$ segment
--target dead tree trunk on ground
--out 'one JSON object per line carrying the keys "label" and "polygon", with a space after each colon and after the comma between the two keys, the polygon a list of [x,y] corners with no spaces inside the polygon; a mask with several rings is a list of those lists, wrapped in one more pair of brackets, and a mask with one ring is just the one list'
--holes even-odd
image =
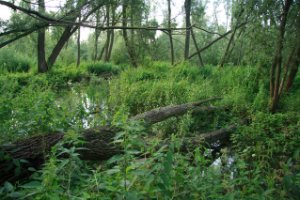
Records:
{"label": "dead tree trunk on ground", "polygon": [[[0,158],[0,170],[1,174],[0,179],[0,185],[6,181],[10,181],[14,182],[30,175],[29,167],[38,168],[43,164],[46,159],[48,154],[53,146],[63,139],[64,135],[65,134],[56,132],[45,135],[41,135],[18,141],[12,144],[0,146],[1,157]],[[85,130],[79,135],[84,142],[78,152],[80,154],[80,158],[84,160],[94,160],[98,161],[105,160],[117,154],[121,154],[123,151],[121,147],[113,143],[116,133],[122,130],[114,127],[100,127],[97,128]],[[171,117],[183,115],[189,111],[209,110],[213,107],[201,107],[202,104],[211,101],[219,99],[217,98],[213,98],[202,101],[178,105],[163,107],[152,110],[135,116],[129,119],[134,121],[141,120],[150,125],[167,119]],[[228,128],[215,131],[190,138],[183,138],[183,149],[192,151],[195,147],[206,143],[208,144],[220,140],[224,140],[228,139],[229,135],[235,128],[235,126],[229,126]],[[25,160],[28,162],[19,162]],[[20,173],[15,173],[17,171]]]}

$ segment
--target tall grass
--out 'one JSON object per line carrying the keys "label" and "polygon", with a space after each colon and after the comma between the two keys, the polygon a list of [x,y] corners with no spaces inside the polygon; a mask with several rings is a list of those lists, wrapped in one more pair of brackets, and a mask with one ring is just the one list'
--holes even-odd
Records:
{"label": "tall grass", "polygon": [[0,72],[28,72],[30,68],[31,63],[29,59],[21,55],[20,55],[12,50],[8,49],[1,49],[0,54]]}
{"label": "tall grass", "polygon": [[[110,124],[120,127],[124,130],[116,134],[116,142],[124,148],[124,155],[118,155],[105,162],[87,163],[79,159],[76,147],[68,148],[61,143],[54,147],[49,159],[41,170],[37,171],[27,182],[16,187],[8,183],[0,188],[0,197],[7,198],[49,199],[53,198],[66,199],[246,199],[295,199],[299,198],[300,178],[300,145],[299,134],[300,116],[296,109],[300,106],[296,96],[300,94],[295,90],[283,97],[281,108],[282,113],[274,114],[268,113],[268,82],[255,67],[231,67],[219,68],[212,66],[201,68],[184,63],[175,67],[165,63],[150,63],[146,66],[134,69],[130,68],[120,71],[118,76],[106,81],[93,75],[89,82],[74,84],[71,90],[59,89],[52,84],[68,81],[63,77],[87,73],[85,69],[63,68],[54,70],[47,75],[24,77],[19,75],[15,78],[0,77],[0,128],[2,133],[1,140],[11,140],[41,131],[64,130],[68,136],[64,142],[76,144],[79,130],[84,128],[82,119],[88,119],[91,127]],[[222,165],[218,167],[210,166],[212,159],[208,150],[204,153],[202,145],[190,152],[180,152],[183,138],[226,126],[232,123],[239,124],[241,119],[246,119],[248,124],[238,126],[238,130],[232,136],[233,145],[221,154]],[[180,117],[174,117],[149,128],[137,123],[127,123],[128,116],[166,105],[178,104],[197,101],[214,96],[222,97],[222,100],[210,103],[221,109],[210,113],[187,114]],[[83,105],[86,100],[82,96],[87,96],[95,103],[90,107],[100,112],[90,119]],[[235,160],[231,167],[227,165],[228,157],[233,155]],[[62,151],[66,154],[66,158],[59,157]],[[25,86],[21,84],[24,78],[27,82]]]}

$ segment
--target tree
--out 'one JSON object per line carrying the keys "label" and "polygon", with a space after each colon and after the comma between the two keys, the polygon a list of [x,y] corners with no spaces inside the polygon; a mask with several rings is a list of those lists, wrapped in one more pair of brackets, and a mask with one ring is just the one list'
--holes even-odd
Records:
{"label": "tree", "polygon": [[127,0],[123,0],[122,11],[122,26],[126,28],[123,29],[123,36],[125,43],[126,47],[128,51],[129,56],[132,66],[137,67],[138,65],[136,58],[135,52],[132,46],[132,45],[129,40],[127,29],[126,30],[128,17],[127,14],[128,6],[128,2]]}
{"label": "tree", "polygon": [[[91,2],[85,0],[79,1],[67,1],[64,8],[66,13],[62,15],[62,17],[55,18],[46,14],[45,9],[45,2],[39,0],[39,10],[37,11],[31,9],[16,5],[12,3],[4,1],[0,1],[0,4],[4,5],[13,9],[18,10],[27,15],[35,19],[35,23],[32,26],[25,29],[16,28],[12,27],[12,30],[9,30],[1,34],[6,36],[9,35],[14,35],[13,38],[5,41],[0,44],[0,48],[1,48],[9,44],[34,32],[38,32],[38,72],[46,72],[53,66],[57,59],[62,49],[71,36],[77,31],[80,26],[82,22],[86,21],[89,17],[91,15],[102,6],[103,6],[103,2],[99,2],[96,6],[92,6]],[[51,25],[58,26],[63,26],[64,30],[56,44],[46,62],[45,57],[45,28]],[[85,15],[82,16],[81,23],[76,23],[76,21],[81,15],[81,10],[86,7],[91,9],[86,11]],[[16,32],[18,36],[15,36]]]}
{"label": "tree", "polygon": [[[38,72],[43,73],[48,71],[48,66],[45,57],[45,28],[43,28],[38,31],[38,44],[37,48],[38,60]],[[38,1],[39,11],[41,13],[45,13],[45,2],[44,0],[40,0]]]}
{"label": "tree", "polygon": [[170,48],[171,62],[173,66],[174,63],[174,51],[173,40],[172,36],[171,23],[171,0],[167,0],[168,2],[168,26],[169,30],[168,32],[170,44]]}
{"label": "tree", "polygon": [[189,56],[190,42],[191,26],[190,16],[191,14],[191,0],[185,0],[184,6],[185,8],[185,18],[186,28],[185,45],[184,55],[184,59],[187,60]]}
{"label": "tree", "polygon": [[271,67],[270,74],[270,91],[271,101],[270,110],[271,112],[275,112],[278,106],[279,100],[280,94],[279,96],[280,81],[282,69],[283,56],[282,54],[284,46],[284,41],[286,30],[286,26],[290,9],[293,2],[292,0],[285,0],[285,1],[282,7],[282,13],[280,19],[278,30],[278,35],[276,43],[276,49],[275,53]]}
{"label": "tree", "polygon": [[[81,37],[81,30],[79,26],[78,30],[77,41],[77,63],[76,63],[78,68],[79,64],[80,66],[80,62],[81,52],[80,54],[81,50],[81,41],[80,43]],[[80,24],[81,22],[81,14],[80,13],[78,20]]]}

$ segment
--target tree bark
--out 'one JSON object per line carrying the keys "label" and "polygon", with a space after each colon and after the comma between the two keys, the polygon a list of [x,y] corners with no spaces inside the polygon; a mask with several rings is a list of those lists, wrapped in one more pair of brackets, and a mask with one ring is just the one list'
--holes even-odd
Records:
{"label": "tree bark", "polygon": [[279,100],[279,92],[280,82],[282,63],[282,54],[284,42],[284,38],[286,27],[287,19],[290,8],[293,1],[291,0],[285,0],[285,3],[283,9],[282,17],[280,23],[279,30],[279,34],[276,46],[276,50],[270,72],[270,91],[271,101],[270,110],[271,112],[275,112],[278,106]]}
{"label": "tree bark", "polygon": [[290,68],[289,73],[287,76],[286,86],[285,87],[286,91],[289,91],[291,88],[293,84],[293,82],[297,74],[299,68],[300,62],[300,6],[298,3],[298,12],[296,24],[296,43],[295,41],[296,46],[295,46],[296,48],[294,56],[293,55],[292,60],[290,63],[291,66],[288,68]]}
{"label": "tree bark", "polygon": [[[220,63],[220,67],[224,67],[226,60],[230,53],[230,48],[233,43],[234,43],[234,39],[239,26],[240,20],[244,11],[243,7],[241,7],[240,10],[238,17],[237,15],[236,23],[233,29],[233,33],[232,33],[228,43],[225,51]],[[233,18],[232,16],[231,23],[233,23]],[[232,14],[233,16],[233,13]]]}
{"label": "tree bark", "polygon": [[[1,146],[0,151],[9,157],[5,160],[0,160],[0,168],[1,172],[0,181],[0,185],[7,181],[12,182],[28,177],[32,173],[27,169],[30,168],[39,169],[47,158],[47,154],[55,144],[62,140],[64,135],[61,133],[54,133],[43,136],[36,136],[25,140],[19,141],[9,146]],[[114,138],[119,130],[108,127],[101,127],[96,130],[94,129],[84,131],[81,138],[84,144],[78,152],[82,160],[99,161],[106,160],[117,154],[122,154],[123,150],[120,146],[113,144]],[[209,147],[214,143],[218,141],[222,144],[228,143],[230,135],[236,128],[236,125],[231,125],[226,128],[224,128],[210,132],[200,134],[196,136],[182,139],[183,143],[181,150],[183,152],[188,152],[192,151],[201,145],[204,146]],[[166,145],[166,142],[162,142],[159,146]],[[17,169],[20,173],[15,173]],[[23,163],[19,162],[22,159]]]}
{"label": "tree bark", "polygon": [[[32,167],[38,169],[46,159],[48,154],[53,146],[63,139],[64,135],[65,134],[56,132],[45,135],[41,135],[30,137],[30,138],[18,141],[12,144],[4,145],[0,146],[0,152],[2,156],[0,158],[0,185],[6,181],[15,181],[24,178],[30,174],[28,168]],[[77,152],[80,154],[80,158],[84,160],[95,160],[99,161],[108,159],[112,156],[123,152],[122,148],[113,143],[114,138],[116,133],[120,131],[120,129],[113,127],[100,127],[98,128],[85,130],[80,134],[81,140],[85,142],[79,147],[83,147]],[[202,101],[159,108],[140,114],[129,119],[134,121],[141,120],[150,125],[164,120],[171,117],[183,115],[184,114],[191,110],[210,110],[210,107],[199,107],[203,104],[210,101],[216,100],[219,98],[212,98]],[[202,135],[201,141],[207,141],[209,142],[218,140],[227,137],[228,131],[227,129],[217,133],[213,133]],[[200,142],[200,138],[198,137],[185,139],[188,144],[195,144]],[[25,160],[27,162],[19,162]]]}
{"label": "tree bark", "polygon": [[185,43],[184,58],[186,60],[188,60],[189,56],[190,40],[191,23],[190,21],[191,7],[191,0],[185,0],[185,5],[184,3],[185,9],[185,13],[186,17],[185,15],[186,27],[186,32]]}
{"label": "tree bark", "polygon": [[171,64],[174,65],[174,51],[173,40],[172,36],[171,23],[171,0],[168,0],[168,26],[169,30],[168,33],[170,44],[170,50],[171,60]]}
{"label": "tree bark", "polygon": [[[50,69],[53,66],[57,59],[62,49],[66,43],[72,35],[79,27],[79,25],[74,26],[72,25],[65,27],[64,31],[61,36],[48,58],[48,65]],[[83,17],[81,21],[86,21],[91,14],[92,14],[102,6],[97,6],[90,11]],[[77,16],[70,20],[71,21],[76,21]],[[80,7],[76,9],[79,9],[80,11],[81,7]]]}
{"label": "tree bark", "polygon": [[[107,35],[106,39],[105,48],[104,61],[108,62],[107,61],[109,60],[108,55],[111,39],[110,40],[111,34],[111,30],[107,30]],[[110,25],[110,5],[106,5],[106,17],[107,21],[106,22],[106,26],[109,27]]]}
{"label": "tree bark", "polygon": [[[81,31],[80,27],[78,27],[78,31],[77,42],[77,66],[78,68],[80,64],[81,52],[81,41],[80,43],[81,37]],[[79,19],[79,23],[81,23],[81,15],[80,13]]]}
{"label": "tree bark", "polygon": [[[95,51],[93,59],[94,63],[97,59],[98,55],[98,43],[100,34],[100,30],[96,29],[95,30],[95,36],[94,51]],[[100,24],[100,19],[98,18],[100,18],[99,14],[100,16],[99,9],[96,13],[96,26],[99,26]]]}
{"label": "tree bark", "polygon": [[54,48],[51,53],[48,59],[48,66],[51,68],[53,66],[57,59],[61,51],[68,40],[72,35],[78,28],[78,27],[73,28],[72,26],[67,26],[64,30],[64,31]]}
{"label": "tree bark", "polygon": [[201,105],[205,103],[217,100],[219,100],[222,98],[214,97],[216,98],[212,98],[197,102],[170,106],[162,107],[145,112],[141,114],[139,114],[131,118],[131,120],[143,120],[146,124],[150,124],[150,125],[164,120],[174,116],[179,116],[185,114],[187,111],[196,109]]}
{"label": "tree bark", "polygon": [[200,50],[197,43],[196,38],[192,27],[191,29],[191,33],[195,48],[196,48],[200,64],[201,67],[205,67],[204,66],[203,60],[201,55]]}
{"label": "tree bark", "polygon": [[[111,34],[110,41],[108,50],[107,61],[109,61],[110,60],[113,47],[114,43],[115,34],[113,29],[111,30]],[[113,4],[112,6],[112,26],[114,26],[116,22],[114,21],[116,21],[115,18],[115,13],[116,15],[115,10],[116,8]]]}
{"label": "tree bark", "polygon": [[[47,61],[46,63],[45,54],[45,28],[43,28],[38,31],[38,44],[37,48],[38,52],[38,72],[43,73],[47,72],[48,70]],[[39,12],[41,13],[45,13],[45,2],[44,0],[40,0],[38,1],[39,5]]]}
{"label": "tree bark", "polygon": [[[233,30],[229,30],[229,31],[221,35],[218,35],[220,36],[209,43],[204,47],[200,49],[200,50],[192,54],[188,57],[190,59],[197,55],[200,51],[200,53],[204,51],[220,40],[224,38],[231,33],[232,33]],[[246,25],[248,23],[246,22],[243,23],[238,26],[238,29]]]}
{"label": "tree bark", "polygon": [[135,54],[133,49],[129,41],[127,30],[126,27],[127,29],[127,6],[128,8],[127,1],[125,0],[123,0],[122,11],[122,26],[126,28],[123,29],[123,36],[125,43],[126,48],[127,48],[130,60],[131,63],[133,67],[137,67],[138,65],[137,63]]}
{"label": "tree bark", "polygon": [[287,78],[286,87],[286,91],[289,91],[291,88],[293,84],[293,82],[297,74],[299,68],[300,62],[300,45],[298,42],[298,47],[296,53],[292,62],[291,61],[290,71]]}

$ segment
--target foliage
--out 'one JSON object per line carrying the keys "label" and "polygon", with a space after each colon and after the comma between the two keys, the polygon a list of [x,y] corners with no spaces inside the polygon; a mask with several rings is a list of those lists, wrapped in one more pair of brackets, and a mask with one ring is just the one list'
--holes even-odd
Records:
{"label": "foliage", "polygon": [[113,63],[108,63],[99,62],[95,63],[90,63],[86,65],[87,69],[88,72],[93,74],[100,75],[110,74],[114,75],[119,73],[120,72],[122,68],[118,66],[111,64]]}
{"label": "foliage", "polygon": [[28,72],[30,68],[31,64],[29,60],[29,59],[24,56],[17,53],[18,52],[13,52],[13,50],[7,49],[3,50],[1,50],[0,55],[0,72]]}
{"label": "foliage", "polygon": [[[226,67],[221,69],[214,66],[199,67],[184,63],[174,67],[162,62],[156,62],[136,69],[128,68],[108,81],[94,75],[87,79],[81,78],[90,75],[83,63],[78,69],[74,66],[59,67],[47,74],[42,75],[26,74],[14,74],[0,77],[0,119],[1,143],[12,141],[29,136],[38,132],[43,133],[60,130],[67,133],[65,139],[54,147],[45,165],[34,173],[31,178],[22,183],[15,185],[6,182],[0,189],[2,199],[130,199],[287,199],[296,199],[299,195],[300,180],[299,155],[300,144],[299,135],[300,115],[292,110],[300,106],[298,101],[293,101],[298,93],[294,91],[284,97],[284,104],[280,107],[283,113],[271,114],[267,111],[268,82],[262,76],[255,67]],[[98,125],[113,125],[123,129],[115,136],[115,142],[124,148],[124,155],[117,155],[102,163],[81,161],[78,154],[81,142],[79,133],[83,128],[100,126]],[[212,104],[223,109],[209,113],[188,114],[159,123],[150,129],[141,123],[127,121],[129,116],[157,107],[201,100],[213,96],[219,96],[224,98]],[[238,123],[245,120],[247,124],[241,125],[232,137],[233,146],[222,150],[219,165],[208,149],[201,146],[190,152],[182,152],[180,149],[184,138],[222,127],[232,123]]]}

